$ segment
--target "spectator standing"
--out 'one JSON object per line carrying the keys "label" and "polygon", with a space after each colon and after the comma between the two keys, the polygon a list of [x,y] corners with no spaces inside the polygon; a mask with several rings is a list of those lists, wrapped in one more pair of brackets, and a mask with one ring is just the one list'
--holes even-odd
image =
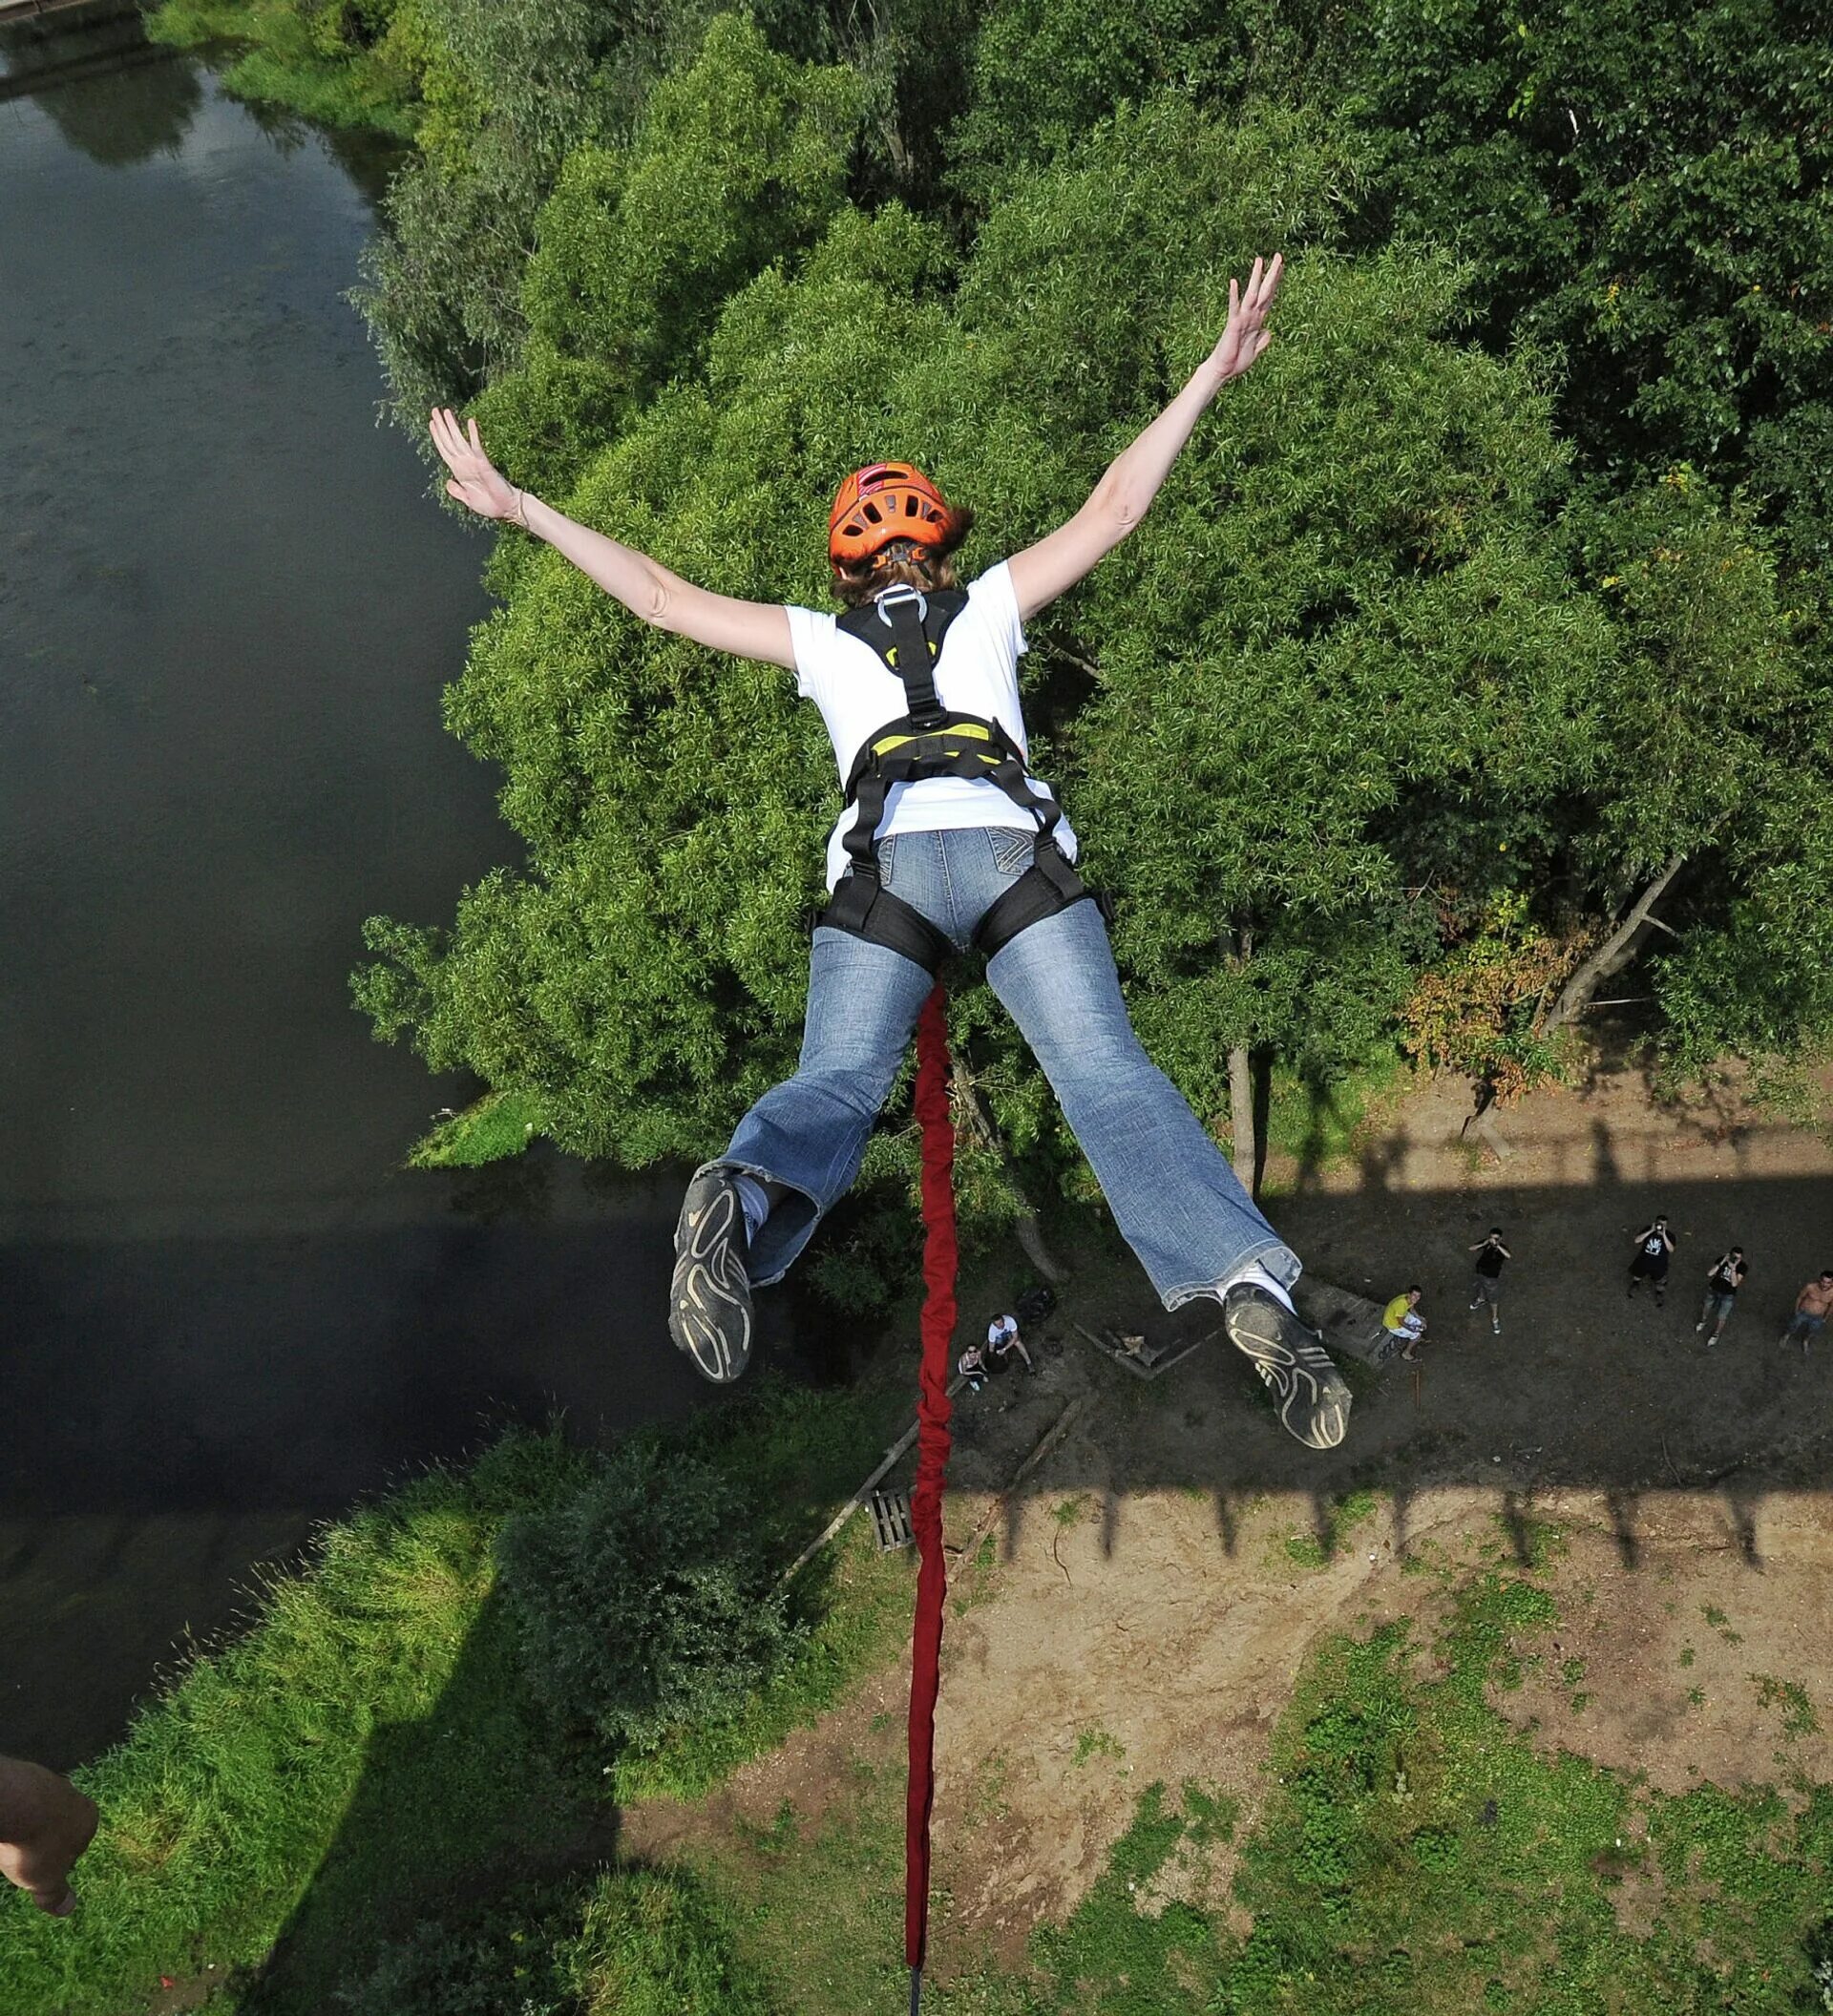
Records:
{"label": "spectator standing", "polygon": [[1018,1319],[1015,1314],[1005,1313],[995,1317],[987,1332],[986,1348],[989,1370],[1001,1372],[1006,1371],[1010,1355],[1015,1353],[1022,1360],[1028,1373],[1035,1375],[1038,1369],[1022,1339]]}
{"label": "spectator standing", "polygon": [[1737,1294],[1748,1272],[1743,1249],[1735,1245],[1715,1265],[1706,1277],[1706,1292],[1699,1322],[1696,1326],[1696,1335],[1712,1328],[1705,1341],[1709,1349],[1721,1337],[1734,1308]]}
{"label": "spectator standing", "polygon": [[1633,1299],[1644,1280],[1651,1284],[1657,1308],[1664,1303],[1666,1282],[1671,1256],[1676,1248],[1665,1216],[1657,1216],[1632,1239],[1636,1250],[1630,1271],[1628,1296]]}
{"label": "spectator standing", "polygon": [[1399,1344],[1401,1356],[1408,1360],[1417,1359],[1417,1346],[1426,1331],[1426,1320],[1417,1312],[1422,1292],[1421,1286],[1414,1284],[1394,1297],[1384,1309],[1382,1319],[1385,1332]]}
{"label": "spectator standing", "polygon": [[1828,1313],[1833,1311],[1833,1270],[1822,1270],[1817,1277],[1804,1284],[1798,1296],[1793,1316],[1780,1340],[1785,1345],[1800,1338],[1805,1357],[1812,1339],[1823,1333]]}
{"label": "spectator standing", "polygon": [[1470,1308],[1473,1312],[1485,1302],[1488,1307],[1494,1334],[1500,1334],[1499,1298],[1500,1277],[1503,1267],[1512,1256],[1503,1239],[1501,1228],[1493,1228],[1484,1242],[1468,1250],[1475,1254]]}

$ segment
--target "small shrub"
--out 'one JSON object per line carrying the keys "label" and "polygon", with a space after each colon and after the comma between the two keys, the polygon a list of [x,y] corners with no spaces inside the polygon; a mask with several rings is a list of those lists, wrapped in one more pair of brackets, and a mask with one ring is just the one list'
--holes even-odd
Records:
{"label": "small shrub", "polygon": [[770,2016],[763,1992],[736,1960],[726,1925],[711,1903],[689,1880],[678,1874],[632,1870],[601,1878],[588,1904],[579,1933],[558,1955],[559,1969],[586,2016]]}
{"label": "small shrub", "polygon": [[555,1930],[539,1902],[525,1901],[520,1908],[507,1902],[463,1923],[432,1922],[418,1926],[409,1938],[386,1945],[371,1971],[361,1981],[334,1991],[335,2006],[349,2016],[564,2016],[572,2011],[551,1963]]}
{"label": "small shrub", "polygon": [[642,1751],[654,1750],[677,1726],[726,1723],[787,1656],[798,1639],[764,1559],[751,1544],[746,1506],[734,1487],[703,1461],[639,1443],[620,1446],[597,1476],[550,1517],[512,1519],[496,1543],[502,1592],[518,1623],[532,1690],[560,1721]]}

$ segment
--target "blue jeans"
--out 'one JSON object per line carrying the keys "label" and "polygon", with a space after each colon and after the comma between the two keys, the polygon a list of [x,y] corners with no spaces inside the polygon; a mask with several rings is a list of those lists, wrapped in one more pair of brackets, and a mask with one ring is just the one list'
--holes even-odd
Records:
{"label": "blue jeans", "polygon": [[[1301,1265],[1263,1217],[1183,1097],[1147,1057],[1129,1024],[1102,917],[1093,901],[1082,901],[1021,933],[988,963],[987,977],[1041,1065],[1126,1237],[1168,1309],[1207,1292],[1252,1261],[1289,1286]],[[823,927],[814,935],[803,1047],[796,1075],[769,1091],[741,1123],[719,1163],[789,1186],[759,1231],[748,1260],[752,1280],[763,1287],[784,1276],[822,1217],[853,1185],[877,1111],[889,1093],[932,981],[924,968],[887,948]],[[898,833],[879,843],[881,880],[964,950],[980,917],[1033,858],[1029,830],[975,828]]]}

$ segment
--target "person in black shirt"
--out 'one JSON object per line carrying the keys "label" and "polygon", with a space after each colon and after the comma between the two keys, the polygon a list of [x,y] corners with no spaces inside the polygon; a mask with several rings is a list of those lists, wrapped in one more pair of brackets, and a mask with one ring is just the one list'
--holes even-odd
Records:
{"label": "person in black shirt", "polygon": [[1486,1302],[1490,1312],[1493,1334],[1500,1335],[1499,1297],[1500,1276],[1504,1264],[1512,1257],[1503,1239],[1501,1228],[1494,1228],[1484,1241],[1469,1250],[1476,1255],[1472,1284],[1470,1309],[1474,1311]]}
{"label": "person in black shirt", "polygon": [[1658,1216],[1632,1239],[1636,1250],[1630,1272],[1628,1294],[1632,1299],[1644,1280],[1651,1284],[1657,1308],[1663,1304],[1670,1258],[1675,1248],[1665,1216]]}
{"label": "person in black shirt", "polygon": [[1746,1276],[1747,1267],[1741,1247],[1733,1246],[1708,1272],[1706,1292],[1700,1320],[1696,1326],[1696,1335],[1713,1326],[1705,1340],[1710,1349],[1722,1334],[1734,1307],[1737,1293]]}

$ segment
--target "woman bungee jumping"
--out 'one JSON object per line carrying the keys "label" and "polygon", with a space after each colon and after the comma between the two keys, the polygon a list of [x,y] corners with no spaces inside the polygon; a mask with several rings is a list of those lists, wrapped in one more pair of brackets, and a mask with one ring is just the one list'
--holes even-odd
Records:
{"label": "woman bungee jumping", "polygon": [[1289,1299],[1301,1265],[1261,1214],[1180,1093],[1144,1054],[1122,999],[1102,908],[1076,874],[1077,838],[1048,787],[1029,773],[1017,671],[1027,621],[1080,580],[1139,523],[1210,401],[1262,355],[1283,264],[1278,256],[1232,286],[1223,336],[1183,389],[1114,461],[1079,512],[1047,536],[960,588],[951,559],[973,521],[911,463],[881,461],[848,476],[830,512],[828,549],[840,616],[711,594],[509,484],[449,409],[430,422],[453,498],[546,541],[642,620],[713,649],[787,667],[824,716],[847,796],[826,858],[831,900],[814,934],[804,1037],[797,1072],[756,1102],[721,1156],[694,1172],[678,1223],[668,1325],[675,1342],[711,1381],[738,1379],[750,1357],[753,1290],[779,1282],[854,1177],[937,969],[950,951],[983,950],[988,980],[1038,1060],[1125,1235],[1168,1310],[1203,1295],[1221,1303],[1227,1335],[1257,1367],[1290,1433],[1320,1450],[1342,1440],[1351,1401],[1345,1383]]}

